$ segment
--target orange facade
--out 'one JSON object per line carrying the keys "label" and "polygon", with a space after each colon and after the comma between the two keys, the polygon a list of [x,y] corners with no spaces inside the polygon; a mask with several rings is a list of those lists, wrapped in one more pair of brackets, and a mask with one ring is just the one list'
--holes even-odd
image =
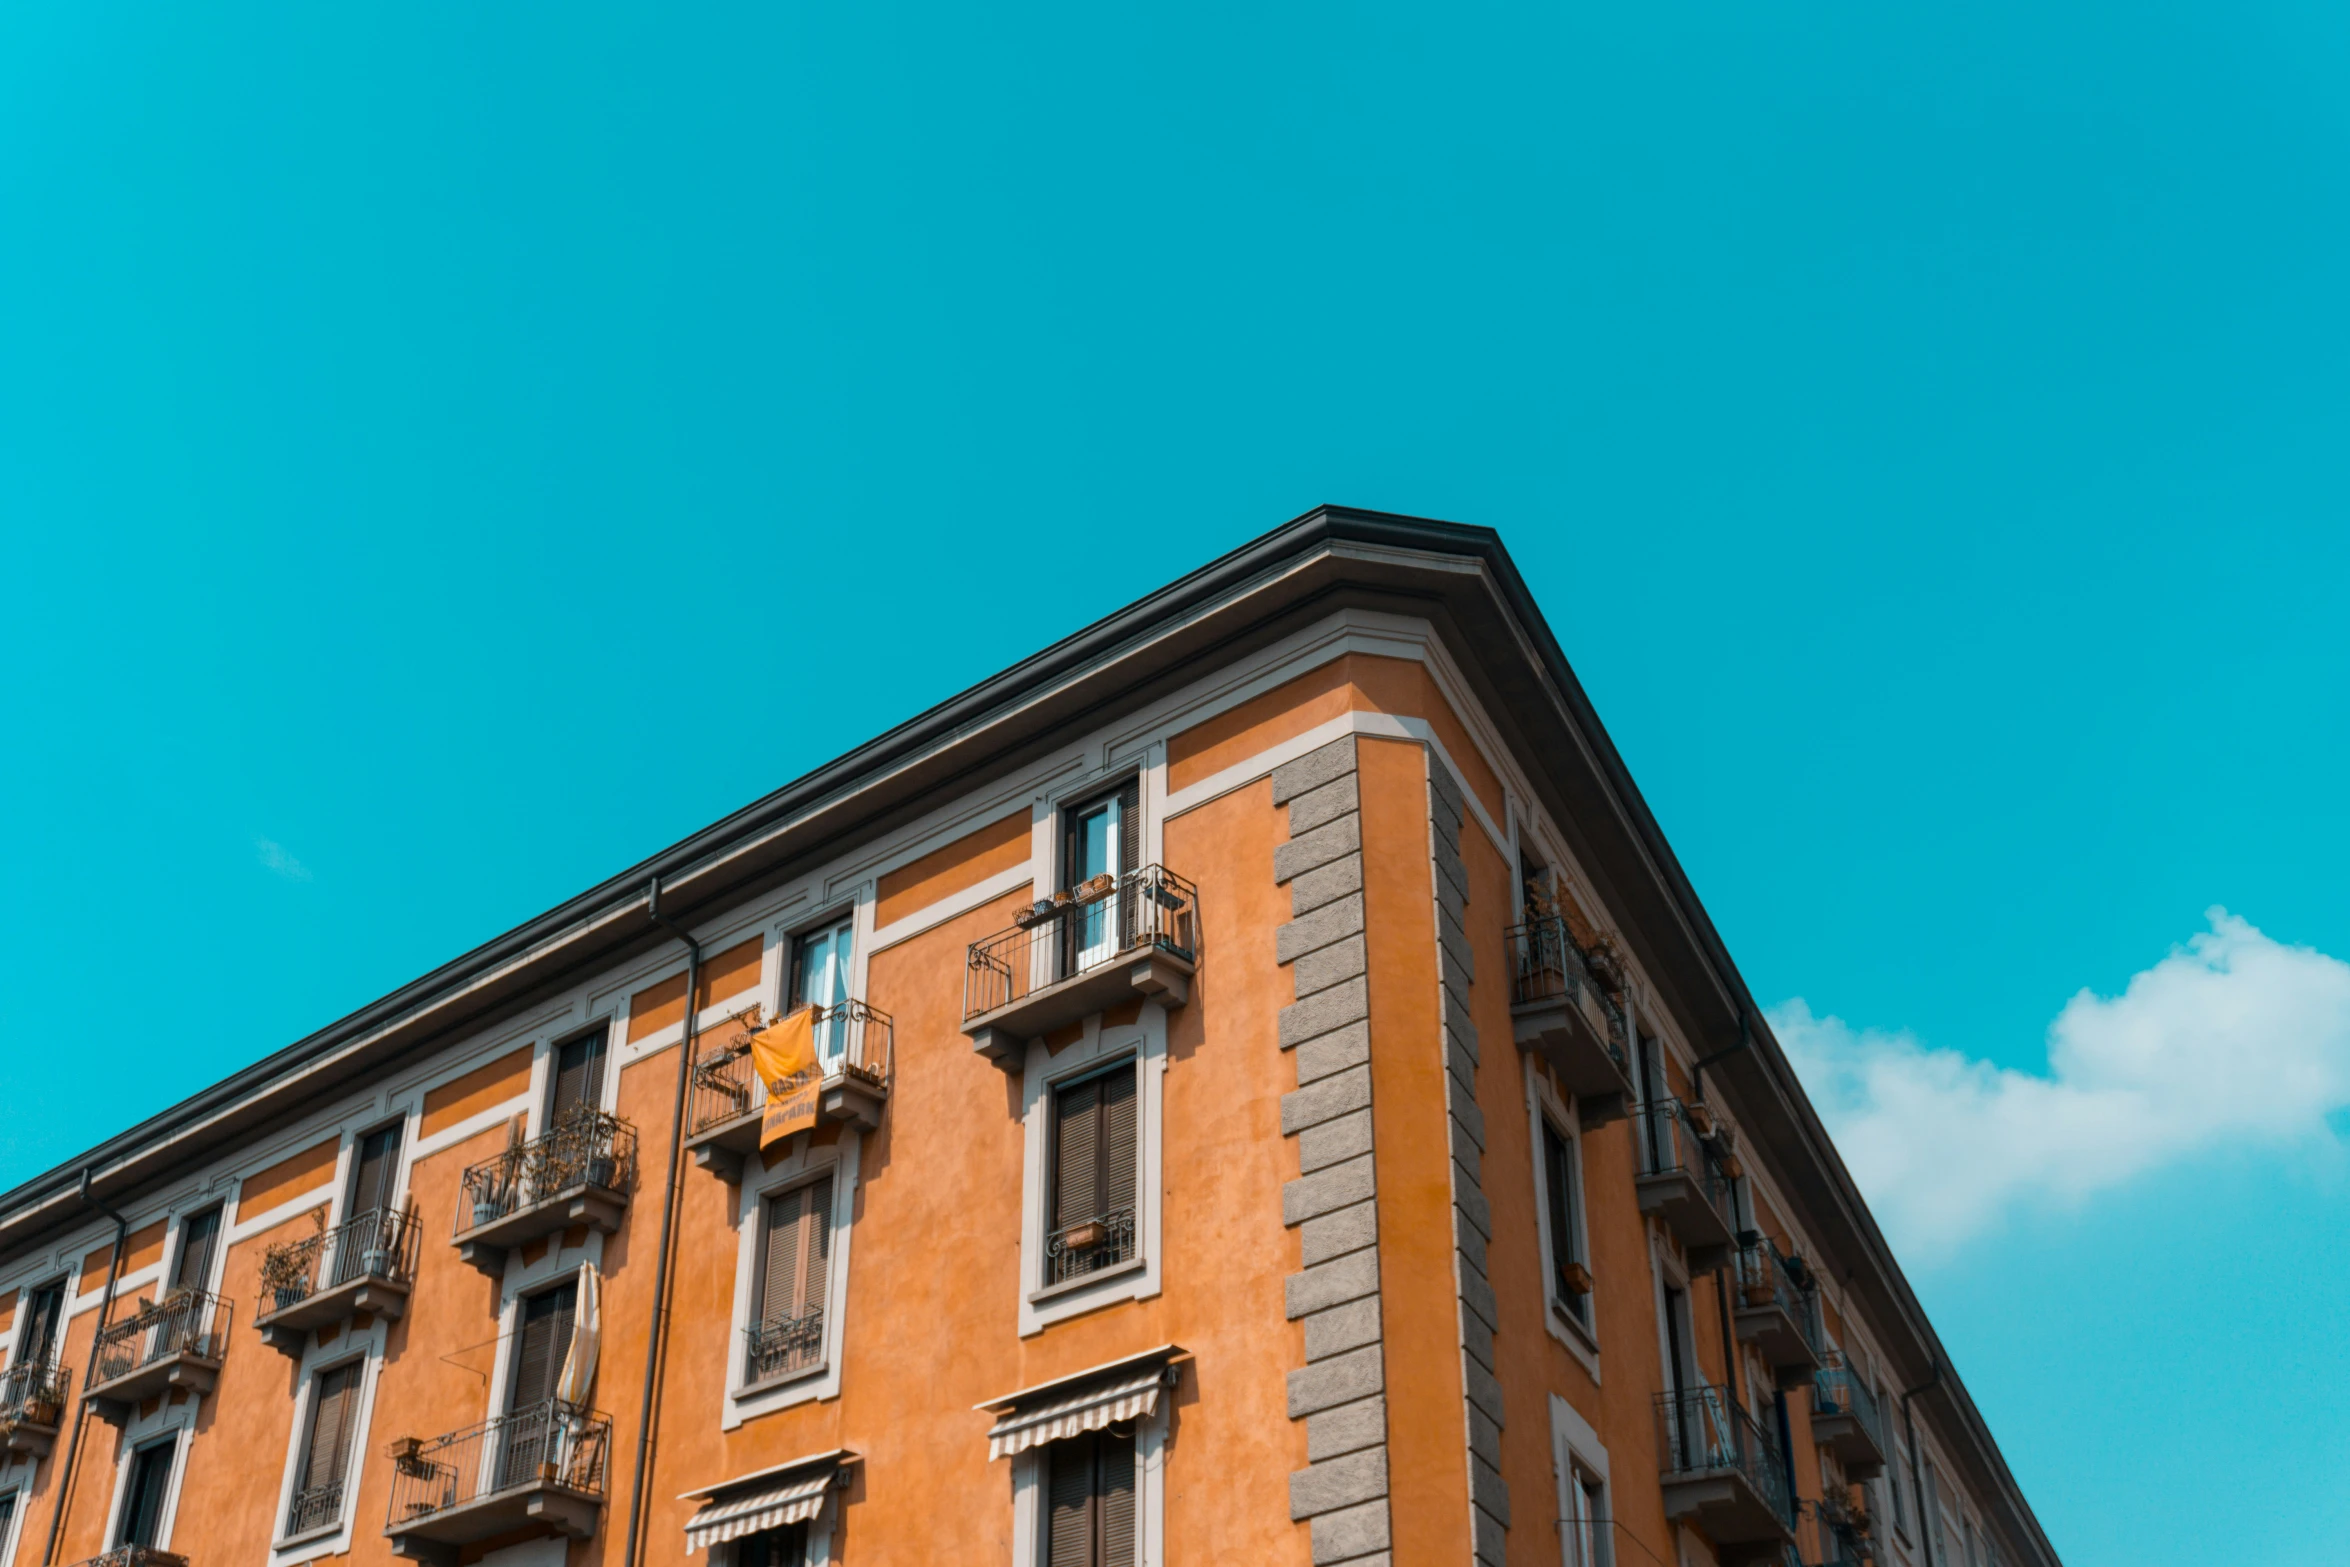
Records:
{"label": "orange facade", "polygon": [[[12,1195],[0,1221],[2,1567],[150,1557],[263,1567],[336,1559],[578,1567],[681,1561],[1135,1567],[1271,1564],[2046,1563],[2055,1561],[1873,1231],[1853,1239],[1857,1197],[1786,1121],[1792,1082],[1758,1018],[1724,1031],[1717,997],[1744,992],[1669,906],[1669,852],[1634,840],[1645,810],[1600,800],[1528,714],[1532,685],[1443,605],[1406,615],[1390,555],[1347,597],[1350,528],[1392,544],[1399,524],[1319,514],[1274,537],[1289,574],[1235,573],[1223,601],[1136,606],[1135,636],[939,733],[937,782],[847,820],[823,815],[929,756],[900,757],[678,857],[659,902],[619,887],[319,1045],[245,1107],[190,1106],[180,1147],[109,1145],[89,1162]],[[818,1129],[760,1148],[744,1023],[810,1003],[826,1050]],[[1490,536],[1415,524],[1421,550],[1488,563],[1484,577],[1431,563],[1425,594],[1494,591]],[[1210,657],[1150,640],[1215,612],[1256,617]],[[27,1394],[47,1364],[66,1394],[56,1409]],[[701,947],[692,1018],[679,930]]]}

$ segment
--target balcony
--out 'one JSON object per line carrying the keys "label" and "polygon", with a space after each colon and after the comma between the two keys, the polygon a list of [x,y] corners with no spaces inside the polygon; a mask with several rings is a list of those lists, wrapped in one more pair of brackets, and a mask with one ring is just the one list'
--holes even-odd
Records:
{"label": "balcony", "polygon": [[1728,1185],[1716,1160],[1697,1132],[1695,1112],[1677,1101],[1663,1100],[1642,1107],[1637,1117],[1641,1132],[1636,1191],[1640,1211],[1656,1216],[1683,1247],[1692,1271],[1706,1271],[1726,1259],[1733,1236]]}
{"label": "balcony", "polygon": [[424,1443],[406,1438],[391,1445],[394,1474],[386,1532],[394,1556],[454,1567],[464,1547],[525,1530],[580,1540],[593,1538],[606,1497],[610,1417],[550,1399]]}
{"label": "balcony", "polygon": [[573,1111],[549,1132],[466,1169],[461,1176],[460,1203],[454,1240],[462,1260],[495,1279],[502,1278],[507,1250],[583,1224],[610,1234],[618,1230],[636,1177],[636,1137],[631,1123],[601,1112]]}
{"label": "balcony", "polygon": [[1811,1384],[1823,1361],[1816,1294],[1800,1260],[1785,1257],[1769,1239],[1758,1237],[1737,1251],[1734,1321],[1738,1339],[1754,1344],[1773,1370],[1780,1389],[1795,1389]]}
{"label": "balcony", "polygon": [[1817,1502],[1810,1504],[1799,1530],[1802,1537],[1801,1567],[1862,1567],[1863,1563],[1882,1560],[1873,1538],[1871,1522],[1866,1510],[1839,1499],[1833,1488]]}
{"label": "balcony", "polygon": [[1129,1204],[1093,1218],[1064,1226],[1046,1236],[1045,1287],[1049,1291],[1128,1264],[1137,1258],[1135,1209]]}
{"label": "balcony", "polygon": [[0,1376],[0,1453],[27,1456],[37,1461],[51,1453],[62,1420],[65,1403],[70,1390],[70,1378],[61,1365],[48,1361],[19,1364]]}
{"label": "balcony", "polygon": [[[691,1070],[686,1145],[698,1165],[738,1182],[744,1159],[758,1150],[766,1095],[753,1066],[749,1040],[757,1026],[755,1010],[743,1017],[738,1036],[703,1054]],[[853,999],[837,1005],[815,1007],[814,1037],[824,1074],[818,1088],[817,1119],[868,1130],[878,1127],[890,1091],[894,1062],[894,1025],[889,1015]]]}
{"label": "balcony", "polygon": [[254,1325],[269,1346],[298,1360],[304,1354],[314,1330],[348,1321],[359,1311],[390,1320],[403,1315],[413,1281],[417,1256],[417,1229],[412,1212],[378,1210],[360,1214],[333,1229],[269,1248],[261,1265],[261,1283],[269,1309],[256,1316]]}
{"label": "balcony", "polygon": [[1778,1555],[1795,1539],[1796,1507],[1788,1488],[1787,1469],[1775,1440],[1719,1389],[1704,1388],[1688,1393],[1662,1395],[1657,1399],[1664,1506],[1668,1519],[1690,1522],[1705,1532],[1723,1558]]}
{"label": "balcony", "polygon": [[146,1546],[134,1545],[122,1545],[81,1563],[75,1567],[188,1567],[187,1557]]}
{"label": "balcony", "polygon": [[1818,1371],[1812,1386],[1811,1432],[1816,1445],[1829,1450],[1837,1459],[1848,1479],[1859,1482],[1877,1478],[1883,1471],[1889,1449],[1882,1410],[1868,1387],[1843,1366],[1830,1366]]}
{"label": "balcony", "polygon": [[111,1324],[100,1334],[83,1396],[91,1411],[110,1424],[121,1426],[141,1402],[174,1390],[185,1390],[201,1398],[215,1387],[234,1308],[229,1301],[206,1292],[177,1291],[159,1303],[141,1301],[131,1318]]}
{"label": "balcony", "polygon": [[816,1306],[797,1316],[781,1316],[745,1329],[744,1381],[748,1390],[791,1379],[824,1364],[825,1335],[823,1307]]}
{"label": "balcony", "polygon": [[1586,1130],[1624,1118],[1635,1096],[1627,1056],[1627,1031],[1623,1012],[1596,982],[1562,918],[1552,914],[1512,928],[1507,933],[1512,959],[1512,1010],[1514,1038],[1521,1049],[1539,1051],[1565,1091],[1574,1097],[1579,1121]]}
{"label": "balcony", "polygon": [[1185,1003],[1198,952],[1197,893],[1193,885],[1154,864],[1121,877],[1103,876],[1030,906],[1018,915],[1013,928],[970,945],[967,958],[963,1029],[978,1053],[1011,1071],[1023,1068],[1028,1041],[1130,1000],[1153,999],[1168,1007]]}

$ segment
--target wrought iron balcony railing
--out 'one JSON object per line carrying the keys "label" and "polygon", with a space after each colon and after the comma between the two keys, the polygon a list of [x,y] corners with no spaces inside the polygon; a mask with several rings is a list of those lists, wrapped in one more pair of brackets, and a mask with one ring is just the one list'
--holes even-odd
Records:
{"label": "wrought iron balcony railing", "polygon": [[112,1323],[99,1337],[85,1392],[118,1382],[140,1370],[180,1356],[209,1363],[221,1360],[234,1307],[225,1298],[205,1292],[184,1289],[143,1307],[128,1318]]}
{"label": "wrought iron balcony railing", "polygon": [[339,1481],[297,1490],[289,1503],[285,1532],[289,1536],[301,1535],[336,1524],[340,1521],[346,1485]]}
{"label": "wrought iron balcony railing", "polygon": [[1813,1385],[1811,1423],[1814,1441],[1835,1454],[1849,1480],[1864,1481],[1880,1475],[1890,1449],[1884,1410],[1869,1386],[1842,1364],[1831,1364],[1817,1371]]}
{"label": "wrought iron balcony railing", "polygon": [[1750,1234],[1736,1252],[1736,1283],[1738,1298],[1734,1314],[1739,1338],[1753,1342],[1777,1371],[1783,1387],[1800,1386],[1813,1379],[1825,1355],[1817,1294],[1801,1261],[1787,1256],[1768,1238]]}
{"label": "wrought iron balcony railing", "polygon": [[1032,905],[1017,918],[1014,927],[975,943],[968,948],[964,1013],[966,1022],[1000,1010],[1036,992],[1147,951],[1164,952],[1188,962],[1196,961],[1198,944],[1197,891],[1191,883],[1155,864],[1118,877],[1104,876]]}
{"label": "wrought iron balcony railing", "polygon": [[1136,1254],[1136,1225],[1134,1208],[1128,1205],[1094,1218],[1059,1228],[1046,1237],[1045,1283],[1048,1287],[1092,1274],[1131,1260]]}
{"label": "wrought iron balcony railing", "polygon": [[1683,1393],[1659,1395],[1656,1402],[1664,1476],[1668,1482],[1706,1475],[1738,1476],[1777,1525],[1779,1534],[1792,1535],[1796,1521],[1796,1500],[1790,1493],[1785,1462],[1776,1440],[1767,1429],[1730,1401],[1722,1389],[1706,1387]]}
{"label": "wrought iron balcony railing", "polygon": [[817,1366],[823,1361],[825,1337],[823,1307],[816,1306],[797,1316],[780,1316],[746,1329],[745,1381],[753,1386],[777,1380]]}
{"label": "wrought iron balcony railing", "polygon": [[70,1387],[70,1377],[62,1365],[53,1359],[19,1364],[0,1374],[0,1425],[27,1425],[53,1428],[58,1425]]}
{"label": "wrought iron balcony railing", "polygon": [[549,1399],[417,1445],[395,1457],[388,1530],[395,1533],[413,1530],[435,1517],[505,1493],[552,1487],[601,1499],[606,1489],[610,1417]]}
{"label": "wrought iron balcony railing", "polygon": [[188,1559],[184,1556],[141,1545],[122,1545],[80,1563],[75,1567],[188,1567]]}
{"label": "wrought iron balcony railing", "polygon": [[287,1311],[326,1291],[367,1279],[403,1283],[413,1279],[417,1250],[414,1216],[410,1212],[378,1209],[356,1215],[336,1227],[270,1248],[264,1255],[261,1272],[263,1286],[267,1291],[265,1316]]}
{"label": "wrought iron balcony railing", "polygon": [[516,1145],[463,1171],[460,1182],[461,1196],[455,1229],[459,1237],[573,1192],[592,1191],[626,1194],[633,1190],[636,1173],[636,1135],[632,1124],[614,1115],[576,1109],[540,1137]]}
{"label": "wrought iron balcony railing", "polygon": [[[894,1064],[894,1025],[889,1015],[853,998],[846,1002],[814,1008],[814,1039],[826,1082],[855,1083],[874,1095],[887,1095]],[[752,1060],[748,1040],[752,1024],[747,1018],[742,1034],[705,1051],[691,1071],[687,1136],[697,1136],[761,1110],[765,1098]]]}
{"label": "wrought iron balcony railing", "polygon": [[1691,1266],[1702,1269],[1718,1265],[1729,1249],[1735,1227],[1730,1184],[1721,1163],[1700,1134],[1693,1111],[1678,1101],[1664,1098],[1640,1106],[1634,1118],[1640,1127],[1636,1187],[1641,1210],[1656,1214],[1690,1253]]}
{"label": "wrought iron balcony railing", "polygon": [[1619,1068],[1628,1072],[1626,1019],[1621,1007],[1595,979],[1581,947],[1574,941],[1561,915],[1541,916],[1507,930],[1513,965],[1512,1004],[1558,999],[1596,1010],[1600,1040]]}

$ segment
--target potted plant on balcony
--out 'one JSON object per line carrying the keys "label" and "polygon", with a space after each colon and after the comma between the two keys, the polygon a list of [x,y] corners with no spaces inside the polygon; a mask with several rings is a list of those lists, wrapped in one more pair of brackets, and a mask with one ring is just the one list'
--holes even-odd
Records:
{"label": "potted plant on balcony", "polygon": [[1063,1245],[1065,1250],[1074,1252],[1094,1249],[1103,1245],[1108,1237],[1108,1227],[1105,1221],[1097,1218],[1074,1225],[1063,1232]]}
{"label": "potted plant on balcony", "polygon": [[413,1436],[403,1436],[392,1439],[386,1446],[385,1454],[399,1472],[412,1475],[424,1472],[425,1467],[420,1460],[421,1440]]}
{"label": "potted plant on balcony", "polygon": [[1588,1267],[1582,1262],[1567,1262],[1558,1269],[1560,1287],[1568,1294],[1576,1296],[1588,1296],[1593,1291],[1593,1279]]}

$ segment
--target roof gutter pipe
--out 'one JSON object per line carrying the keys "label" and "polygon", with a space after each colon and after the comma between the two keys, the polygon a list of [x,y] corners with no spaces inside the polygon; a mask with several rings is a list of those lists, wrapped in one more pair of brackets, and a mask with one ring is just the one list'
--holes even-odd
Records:
{"label": "roof gutter pipe", "polygon": [[[114,1221],[116,1232],[104,1291],[85,1369],[83,1388],[88,1389],[99,1349],[105,1333],[127,1242],[128,1222],[123,1214],[95,1197],[90,1166],[83,1167],[77,1199],[87,1207],[94,1208]],[[42,1558],[43,1567],[52,1567],[72,1493],[72,1486],[88,1414],[88,1400],[77,1399],[74,1429],[56,1489],[57,1497]]]}
{"label": "roof gutter pipe", "polygon": [[649,917],[681,940],[688,950],[683,1027],[678,1056],[672,1123],[668,1142],[652,1312],[642,1390],[623,1567],[637,1567],[645,1512],[645,1487],[654,1444],[659,1374],[669,1319],[668,1299],[679,1167],[690,1068],[695,1049],[703,951],[693,935],[660,912],[661,878],[654,876],[649,885],[646,904]]}

